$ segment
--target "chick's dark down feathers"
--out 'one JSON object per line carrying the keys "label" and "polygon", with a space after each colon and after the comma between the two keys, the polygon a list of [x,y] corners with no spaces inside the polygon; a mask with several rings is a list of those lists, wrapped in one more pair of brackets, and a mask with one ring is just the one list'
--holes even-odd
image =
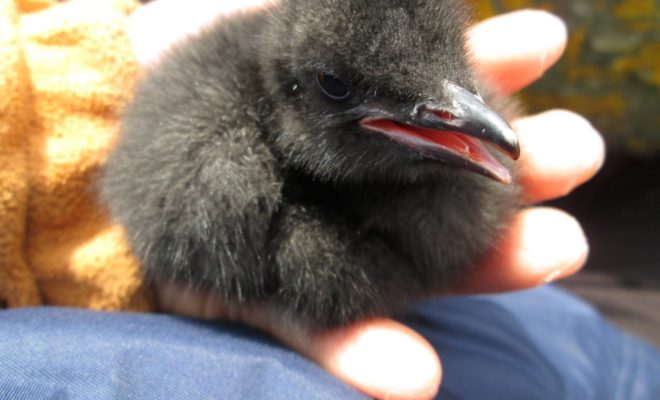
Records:
{"label": "chick's dark down feathers", "polygon": [[[143,79],[125,113],[121,137],[106,166],[100,185],[101,198],[123,227],[149,281],[171,281],[216,291],[237,305],[267,301],[272,313],[314,330],[339,326],[373,316],[392,315],[414,300],[444,290],[492,246],[518,204],[516,188],[467,169],[454,161],[445,162],[359,125],[368,115],[407,115],[414,105],[432,100],[439,108],[453,109],[446,82],[451,82],[474,94],[483,90],[471,75],[463,39],[468,20],[462,3],[456,0],[285,0],[268,10],[232,16],[176,46]],[[333,90],[350,92],[346,99],[329,98],[318,81],[335,77]],[[513,163],[488,144],[499,163],[513,172]]]}

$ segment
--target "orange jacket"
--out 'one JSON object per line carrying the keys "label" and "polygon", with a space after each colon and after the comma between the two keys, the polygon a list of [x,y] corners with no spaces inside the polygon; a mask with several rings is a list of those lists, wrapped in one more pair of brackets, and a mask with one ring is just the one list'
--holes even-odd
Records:
{"label": "orange jacket", "polygon": [[113,224],[95,197],[95,179],[118,132],[118,116],[132,91],[139,69],[126,32],[126,17],[138,4],[132,0],[73,0],[62,4],[52,0],[0,0],[0,301],[10,307],[48,304],[110,310],[151,310],[153,301],[141,280],[138,262],[132,255],[124,239],[121,228]]}

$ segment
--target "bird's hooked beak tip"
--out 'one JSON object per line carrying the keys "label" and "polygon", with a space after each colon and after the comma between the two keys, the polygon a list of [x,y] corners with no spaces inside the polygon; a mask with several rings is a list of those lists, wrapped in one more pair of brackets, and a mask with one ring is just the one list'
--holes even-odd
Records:
{"label": "bird's hooked beak tip", "polygon": [[510,125],[501,116],[486,105],[480,96],[476,95],[461,87],[452,83],[448,82],[445,84],[446,92],[453,103],[453,107],[459,115],[459,121],[454,124],[458,132],[471,136],[490,143],[495,146],[505,154],[515,161],[520,157],[520,148],[517,135]]}
{"label": "bird's hooked beak tip", "polygon": [[393,112],[384,113],[377,110],[361,120],[360,124],[364,129],[381,133],[398,143],[413,149],[424,157],[478,173],[505,184],[509,184],[513,181],[510,171],[490,153],[483,142],[489,143],[513,160],[519,159],[520,148],[516,133],[505,120],[492,110],[476,95],[452,83],[446,83],[447,100],[444,104],[452,104],[445,107],[436,106],[431,102],[423,102],[416,105],[410,113],[392,116]]}

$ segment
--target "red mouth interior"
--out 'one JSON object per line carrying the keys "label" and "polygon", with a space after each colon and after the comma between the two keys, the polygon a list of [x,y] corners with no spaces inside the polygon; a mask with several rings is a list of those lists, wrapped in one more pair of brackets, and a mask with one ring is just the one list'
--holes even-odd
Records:
{"label": "red mouth interior", "polygon": [[503,182],[508,183],[512,180],[509,171],[496,159],[491,154],[480,140],[457,132],[433,129],[410,125],[403,124],[387,119],[376,119],[364,121],[360,124],[366,128],[371,130],[383,133],[392,139],[405,145],[413,142],[418,143],[434,144],[463,158],[469,160],[485,169],[494,178]]}

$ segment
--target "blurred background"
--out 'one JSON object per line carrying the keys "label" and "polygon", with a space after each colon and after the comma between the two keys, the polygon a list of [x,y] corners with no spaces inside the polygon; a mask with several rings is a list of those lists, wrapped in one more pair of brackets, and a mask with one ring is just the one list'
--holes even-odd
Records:
{"label": "blurred background", "polygon": [[660,346],[660,0],[569,0],[473,0],[479,19],[501,13],[526,8],[546,9],[562,17],[567,23],[570,35],[567,50],[561,61],[539,81],[520,95],[529,112],[538,112],[552,108],[567,108],[586,116],[605,137],[608,147],[607,161],[603,169],[595,179],[569,196],[551,204],[565,209],[577,216],[584,226],[591,244],[591,254],[587,266],[580,274],[563,282],[563,286],[588,299],[615,323]]}

